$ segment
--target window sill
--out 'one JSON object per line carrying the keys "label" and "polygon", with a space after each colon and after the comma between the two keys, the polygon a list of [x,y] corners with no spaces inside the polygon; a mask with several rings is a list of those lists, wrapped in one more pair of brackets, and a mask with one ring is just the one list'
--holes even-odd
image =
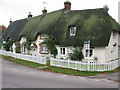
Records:
{"label": "window sill", "polygon": [[83,59],[95,59],[92,57],[86,57]]}

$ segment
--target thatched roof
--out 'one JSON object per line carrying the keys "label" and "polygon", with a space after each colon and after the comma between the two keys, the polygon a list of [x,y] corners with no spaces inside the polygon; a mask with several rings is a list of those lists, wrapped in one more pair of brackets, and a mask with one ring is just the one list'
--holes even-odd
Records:
{"label": "thatched roof", "polygon": [[[55,43],[58,45],[78,46],[82,46],[84,41],[90,40],[92,46],[106,46],[108,45],[111,33],[114,30],[120,32],[120,27],[118,23],[102,8],[98,9],[94,9],[82,10],[77,10],[65,12],[64,11],[63,9],[49,13],[44,14],[30,19],[25,19],[16,21],[11,23],[6,31],[3,36],[3,38],[6,40],[9,36],[12,40],[16,41],[20,40],[21,35],[22,36],[24,36],[29,40],[34,41],[36,36],[39,33],[44,33],[50,35],[52,35],[55,39]],[[77,34],[74,36],[70,36],[69,30],[69,26],[76,26],[77,30]]]}

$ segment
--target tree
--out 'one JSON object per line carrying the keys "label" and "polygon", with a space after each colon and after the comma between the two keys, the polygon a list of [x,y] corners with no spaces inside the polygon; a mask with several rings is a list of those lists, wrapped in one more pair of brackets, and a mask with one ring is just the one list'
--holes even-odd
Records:
{"label": "tree", "polygon": [[108,11],[109,9],[108,5],[104,5],[103,7],[105,11]]}
{"label": "tree", "polygon": [[48,49],[49,49],[51,54],[54,54],[54,58],[57,54],[57,50],[55,46],[55,42],[53,37],[51,35],[50,37],[46,39],[43,43],[44,45],[45,43]]}
{"label": "tree", "polygon": [[4,43],[3,44],[3,48],[7,51],[11,51],[12,49],[13,41],[12,40],[8,40]]}
{"label": "tree", "polygon": [[28,50],[28,54],[31,49],[30,44],[31,46],[31,42],[30,41],[26,41],[24,44],[24,47]]}
{"label": "tree", "polygon": [[77,47],[74,51],[73,49],[73,53],[70,53],[69,56],[70,59],[76,61],[81,61],[84,57],[84,56],[81,49],[78,50]]}

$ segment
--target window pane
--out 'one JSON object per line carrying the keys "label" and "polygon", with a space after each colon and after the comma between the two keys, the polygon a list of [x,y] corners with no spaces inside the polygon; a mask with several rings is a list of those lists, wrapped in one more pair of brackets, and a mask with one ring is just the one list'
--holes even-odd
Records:
{"label": "window pane", "polygon": [[62,48],[60,48],[60,54],[62,54]]}
{"label": "window pane", "polygon": [[86,57],[88,57],[88,48],[86,51]]}
{"label": "window pane", "polygon": [[65,48],[63,48],[63,54],[65,54]]}
{"label": "window pane", "polygon": [[90,56],[89,54],[90,58],[93,54],[93,51],[94,50],[90,49]]}
{"label": "window pane", "polygon": [[70,35],[72,36],[76,35],[76,27],[70,27]]}

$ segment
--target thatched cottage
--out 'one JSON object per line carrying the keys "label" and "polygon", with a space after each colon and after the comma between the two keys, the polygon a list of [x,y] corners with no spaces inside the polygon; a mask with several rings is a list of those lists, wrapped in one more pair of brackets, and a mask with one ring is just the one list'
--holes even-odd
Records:
{"label": "thatched cottage", "polygon": [[24,46],[24,42],[28,40],[32,42],[31,46],[32,48],[33,49],[29,52],[33,55],[39,54],[43,55],[50,54],[49,50],[48,49],[45,44],[42,44],[43,41],[50,36],[52,36],[53,37],[55,41],[55,45],[57,49],[58,55],[57,53],[56,58],[62,58],[66,59],[70,56],[68,56],[76,47],[79,48],[83,47],[83,43],[86,41],[90,41],[90,49],[88,50],[83,48],[82,50],[84,55],[84,60],[89,60],[94,61],[105,62],[118,59],[120,58],[120,26],[108,13],[104,8],[93,9],[81,10],[71,10],[71,2],[67,1],[65,2],[64,3],[64,9],[62,9],[48,13],[46,9],[42,10],[43,14],[35,17],[32,17],[31,12],[28,16],[28,18],[11,22],[5,33],[3,35],[2,40],[6,41],[6,40],[10,39],[11,40],[15,43],[16,42],[20,44],[21,53],[26,53],[27,51]]}

